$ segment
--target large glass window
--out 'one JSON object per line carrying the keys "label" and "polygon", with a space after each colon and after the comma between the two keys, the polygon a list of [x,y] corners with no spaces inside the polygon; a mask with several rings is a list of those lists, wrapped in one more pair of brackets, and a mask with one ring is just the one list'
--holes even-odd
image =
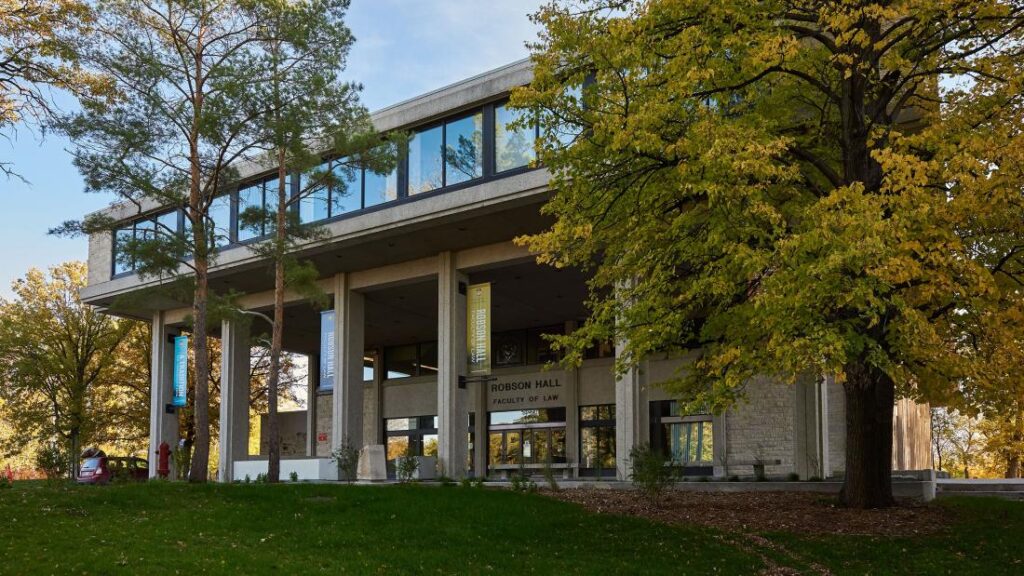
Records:
{"label": "large glass window", "polygon": [[562,326],[550,326],[548,327],[500,332],[493,334],[492,356],[493,366],[500,367],[530,364],[542,364],[559,359],[557,353],[553,350],[549,342],[543,335],[548,334],[560,334],[564,331]]}
{"label": "large glass window", "polygon": [[614,476],[616,470],[615,453],[615,407],[612,403],[607,405],[587,406],[580,407],[579,419],[580,429],[580,463],[581,473],[585,475]]}
{"label": "large glass window", "polygon": [[124,228],[119,229],[114,232],[114,274],[122,274],[134,270],[135,266],[134,260],[130,257],[126,250],[130,241],[134,238],[133,226],[129,226]]}
{"label": "large glass window", "polygon": [[[247,216],[246,212],[252,210],[258,210],[262,211],[264,203],[264,188],[263,183],[257,183],[240,188],[238,192],[238,208],[239,222],[237,234],[238,241],[244,241],[259,237],[263,235],[263,224],[262,219],[254,222],[249,221],[248,216],[255,214],[251,212]],[[243,218],[248,221],[244,224],[242,223]]]}
{"label": "large glass window", "polygon": [[442,137],[443,131],[441,125],[416,133],[409,143],[408,160],[408,195],[413,195],[439,188],[444,185],[442,167]]}
{"label": "large glass window", "polygon": [[437,416],[418,416],[418,417],[386,419],[385,424],[387,464],[389,476],[394,476],[394,459],[406,456],[437,456],[438,444],[438,430]]}
{"label": "large glass window", "polygon": [[114,231],[113,258],[114,262],[113,271],[115,275],[131,272],[136,269],[136,263],[129,253],[129,247],[132,242],[139,242],[150,241],[170,235],[176,235],[180,233],[178,222],[179,211],[171,210],[146,218],[138,220]]}
{"label": "large glass window", "polygon": [[536,132],[536,126],[533,125],[529,128],[512,129],[508,125],[522,118],[527,112],[519,110],[514,110],[505,105],[495,107],[495,167],[497,172],[501,172],[530,165],[536,158],[535,148]]}
{"label": "large glass window", "polygon": [[230,244],[231,216],[231,199],[230,195],[223,195],[213,199],[209,208],[208,215],[209,226],[207,231],[210,242],[213,247],[222,247]]}
{"label": "large glass window", "polygon": [[565,439],[565,418],[566,412],[564,408],[493,412],[489,413],[489,433],[488,462],[490,466],[530,465],[566,462]]}
{"label": "large glass window", "polygon": [[482,134],[483,114],[477,113],[445,124],[445,185],[450,185],[478,178],[483,175],[483,138]]}
{"label": "large glass window", "polygon": [[674,401],[651,402],[651,445],[672,459],[674,463],[683,467],[685,473],[698,474],[711,474],[713,463],[713,430],[712,415],[703,413],[682,415],[679,402]]}
{"label": "large glass window", "polygon": [[341,159],[332,161],[331,169],[336,182],[330,189],[330,215],[334,216],[362,209],[362,170],[357,166],[350,164],[350,159]]}
{"label": "large glass window", "polygon": [[437,341],[406,345],[387,347],[384,352],[385,379],[394,379],[418,376],[437,375]]}

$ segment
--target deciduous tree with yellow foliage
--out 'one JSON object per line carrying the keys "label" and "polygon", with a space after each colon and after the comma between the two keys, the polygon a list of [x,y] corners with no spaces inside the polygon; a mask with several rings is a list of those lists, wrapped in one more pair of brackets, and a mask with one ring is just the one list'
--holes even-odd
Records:
{"label": "deciduous tree with yellow foliage", "polygon": [[1004,387],[1006,375],[990,371],[995,346],[1019,328],[1024,280],[1024,3],[1018,0],[902,0],[890,1],[581,0],[548,4],[535,17],[544,30],[532,53],[536,72],[531,85],[514,93],[514,103],[544,118],[539,159],[551,169],[555,193],[544,211],[555,218],[550,230],[523,240],[546,263],[592,269],[590,316],[579,331],[556,340],[573,363],[591,341],[613,338],[623,343],[616,365],[621,371],[657,351],[699,350],[696,361],[667,387],[680,397],[719,411],[742,397],[744,385],[752,376],[836,375],[845,390],[847,439],[844,502],[859,508],[891,505],[892,407],[898,395],[942,401]]}

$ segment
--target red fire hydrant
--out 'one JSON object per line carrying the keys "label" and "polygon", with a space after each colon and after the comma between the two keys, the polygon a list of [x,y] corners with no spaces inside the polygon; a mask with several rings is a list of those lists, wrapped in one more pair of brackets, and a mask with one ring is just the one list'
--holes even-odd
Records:
{"label": "red fire hydrant", "polygon": [[169,476],[170,472],[169,462],[170,458],[170,450],[169,445],[165,442],[160,444],[158,451],[158,464],[157,473],[161,479],[165,479]]}

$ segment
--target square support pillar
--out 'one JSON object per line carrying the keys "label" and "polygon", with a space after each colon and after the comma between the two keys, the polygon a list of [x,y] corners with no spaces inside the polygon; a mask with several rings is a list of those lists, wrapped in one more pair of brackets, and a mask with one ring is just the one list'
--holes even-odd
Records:
{"label": "square support pillar", "polygon": [[800,478],[805,480],[811,477],[825,478],[825,460],[822,433],[822,389],[820,381],[805,377],[797,379],[793,387],[794,409],[794,471]]}
{"label": "square support pillar", "polygon": [[[178,334],[166,328],[163,312],[158,312],[154,314],[151,326],[151,364],[150,415],[149,478],[157,478],[158,447],[165,441],[173,452],[179,440],[178,418],[176,412],[168,412],[167,407],[173,401],[173,348],[172,337]],[[175,462],[171,461],[171,478],[175,477]]]}
{"label": "square support pillar", "polygon": [[306,430],[307,438],[306,455],[312,458],[316,456],[317,434],[316,427],[317,415],[316,411],[317,405],[317,391],[319,383],[320,372],[319,358],[319,354],[309,354],[307,357],[307,415]]}
{"label": "square support pillar", "polygon": [[249,408],[251,364],[250,326],[245,322],[223,320],[221,332],[221,393],[218,481],[229,483],[233,481],[235,460],[246,459],[249,454]]}
{"label": "square support pillar", "polygon": [[[463,478],[466,472],[468,453],[468,394],[464,385],[460,387],[460,379],[466,375],[466,296],[468,277],[456,269],[454,255],[450,252],[443,252],[439,255],[438,266],[438,429],[439,440],[438,459],[441,473],[452,478]],[[486,414],[479,414],[476,418],[486,418]]]}
{"label": "square support pillar", "polygon": [[[648,435],[645,429],[645,414],[648,409],[640,368],[631,368],[615,380],[616,429],[616,458],[617,480],[628,481],[632,473],[631,450],[644,442]],[[616,343],[616,355],[618,356],[622,343]]]}
{"label": "square support pillar", "polygon": [[349,289],[348,278],[344,272],[335,276],[334,288],[335,334],[335,379],[332,400],[332,452],[347,443],[357,449],[363,449],[363,412],[364,408],[363,391],[364,317],[365,299],[362,293]]}

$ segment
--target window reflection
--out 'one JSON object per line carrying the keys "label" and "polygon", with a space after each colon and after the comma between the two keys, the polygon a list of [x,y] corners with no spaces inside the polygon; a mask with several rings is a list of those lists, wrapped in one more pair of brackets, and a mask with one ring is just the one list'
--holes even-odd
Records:
{"label": "window reflection", "polygon": [[[263,184],[259,183],[239,189],[238,194],[238,211],[239,215],[238,240],[243,241],[262,236],[263,232],[262,222],[258,221],[251,221],[246,212],[252,215],[257,214],[251,211],[262,210],[263,204]],[[243,218],[246,222],[242,222]]]}
{"label": "window reflection", "polygon": [[534,145],[536,134],[536,127],[512,129],[507,126],[525,116],[526,111],[510,109],[506,104],[495,108],[495,168],[499,172],[530,165],[535,159],[536,155]]}
{"label": "window reflection", "polygon": [[358,210],[362,207],[361,188],[361,171],[358,167],[347,164],[348,159],[343,159],[332,162],[332,170],[336,182],[330,189],[330,216],[335,216],[341,214]]}
{"label": "window reflection", "polygon": [[523,464],[566,463],[565,440],[565,418],[566,412],[564,408],[544,409],[494,412],[489,414],[488,463],[493,466],[502,466]]}
{"label": "window reflection", "polygon": [[409,196],[435,189],[443,186],[442,171],[442,126],[437,127],[416,133],[409,143],[408,162],[408,184]]}
{"label": "window reflection", "polygon": [[222,247],[230,244],[231,214],[231,197],[228,195],[224,195],[214,198],[209,208],[208,215],[209,228],[207,232],[210,243],[213,247]]}
{"label": "window reflection", "polygon": [[616,467],[615,460],[615,408],[613,404],[608,405],[586,406],[580,407],[580,467],[582,475],[614,476]]}
{"label": "window reflection", "polygon": [[483,141],[482,132],[483,116],[481,112],[470,116],[450,122],[445,125],[445,185],[450,185],[481,177],[483,173]]}

